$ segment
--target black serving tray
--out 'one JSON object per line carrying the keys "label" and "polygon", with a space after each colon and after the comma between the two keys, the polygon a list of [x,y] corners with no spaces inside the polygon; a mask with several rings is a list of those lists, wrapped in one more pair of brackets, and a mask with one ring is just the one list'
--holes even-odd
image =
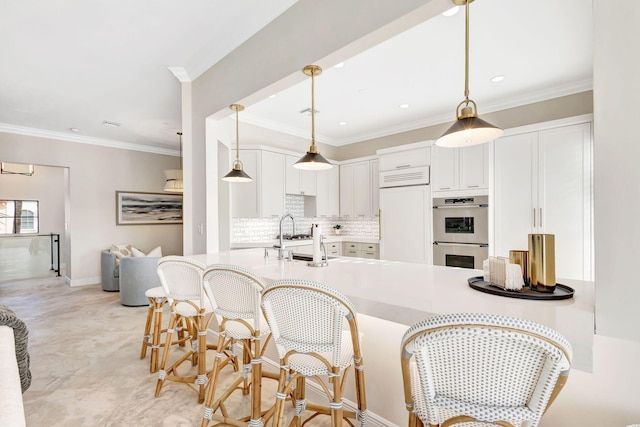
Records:
{"label": "black serving tray", "polygon": [[574,293],[574,289],[568,286],[556,283],[556,286],[554,292],[545,293],[536,291],[528,287],[525,287],[518,291],[506,290],[484,281],[482,276],[468,278],[468,283],[470,287],[481,292],[507,297],[513,298],[537,300],[561,300],[573,298]]}

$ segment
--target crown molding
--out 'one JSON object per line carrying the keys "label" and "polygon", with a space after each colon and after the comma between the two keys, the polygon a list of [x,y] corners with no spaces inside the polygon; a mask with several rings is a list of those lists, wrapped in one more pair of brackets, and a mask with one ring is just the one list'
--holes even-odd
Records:
{"label": "crown molding", "polygon": [[136,144],[113,140],[71,134],[63,132],[46,130],[19,126],[4,123],[0,123],[0,132],[29,136],[53,139],[67,142],[71,142],[108,147],[113,148],[138,151],[164,155],[179,156],[180,152],[176,150],[151,146]]}
{"label": "crown molding", "polygon": [[[583,92],[593,89],[593,79],[589,79],[551,88],[534,91],[521,95],[509,97],[509,99],[490,103],[481,103],[482,113],[485,114],[517,107]],[[387,127],[370,132],[359,134],[353,137],[337,139],[316,134],[318,142],[336,146],[341,146],[396,134],[445,123],[453,122],[455,118],[452,104],[452,111],[429,116],[425,119],[404,123],[400,125]],[[244,113],[241,121],[272,130],[305,138],[309,137],[308,131],[267,120]]]}
{"label": "crown molding", "polygon": [[179,81],[182,83],[186,83],[194,81],[193,80],[189,75],[187,71],[184,67],[168,67],[169,70],[177,79]]}

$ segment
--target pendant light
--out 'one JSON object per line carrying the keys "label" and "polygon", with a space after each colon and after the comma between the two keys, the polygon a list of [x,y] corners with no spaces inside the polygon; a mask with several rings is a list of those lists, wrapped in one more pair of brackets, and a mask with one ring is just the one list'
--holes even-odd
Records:
{"label": "pendant light", "polygon": [[182,132],[177,132],[180,138],[180,169],[175,169],[165,170],[164,172],[166,180],[164,188],[164,192],[168,192],[183,193],[183,182],[182,159]]}
{"label": "pendant light", "polygon": [[314,77],[321,74],[322,68],[316,65],[308,65],[303,68],[303,73],[306,75],[311,76],[312,87],[311,96],[311,112],[312,124],[311,145],[308,152],[292,166],[298,169],[309,170],[326,170],[333,167],[317,150],[315,143],[315,113],[314,90]]}
{"label": "pendant light", "polygon": [[236,158],[233,164],[232,170],[226,175],[221,179],[229,182],[236,182],[243,183],[252,181],[252,178],[248,174],[243,171],[243,165],[239,158],[239,127],[238,112],[244,110],[244,106],[237,104],[233,104],[228,107],[235,111],[236,117]]}
{"label": "pendant light", "polygon": [[456,108],[456,114],[457,120],[450,127],[436,142],[436,146],[449,147],[465,147],[485,143],[500,137],[504,131],[478,117],[476,104],[473,100],[469,99],[469,4],[474,0],[451,0],[457,6],[465,5],[465,11],[465,90],[464,94],[465,98]]}

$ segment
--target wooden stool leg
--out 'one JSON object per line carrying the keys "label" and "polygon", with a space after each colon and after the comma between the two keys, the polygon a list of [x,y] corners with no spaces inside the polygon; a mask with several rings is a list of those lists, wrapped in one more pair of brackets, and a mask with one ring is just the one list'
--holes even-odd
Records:
{"label": "wooden stool leg", "polygon": [[151,338],[150,334],[153,314],[154,307],[154,303],[153,298],[148,297],[149,302],[149,306],[146,321],[143,338],[142,344],[141,348],[140,359],[144,359],[146,356],[146,351],[149,344],[149,339]]}
{"label": "wooden stool leg", "polygon": [[200,313],[197,318],[197,328],[198,340],[197,338],[198,348],[197,350],[198,356],[197,364],[198,372],[196,383],[199,387],[198,392],[198,402],[203,403],[204,401],[206,384],[207,383],[206,364],[207,336],[207,320],[208,316],[203,313]]}
{"label": "wooden stool leg", "polygon": [[167,330],[165,342],[163,350],[163,355],[158,377],[158,383],[157,381],[155,396],[159,398],[160,391],[163,385],[166,374],[166,366],[168,361],[169,351],[171,347],[171,343],[173,331],[176,325],[176,316],[178,315],[172,313],[170,317],[169,325]]}
{"label": "wooden stool leg", "polygon": [[167,300],[163,297],[159,297],[154,299],[153,329],[151,349],[150,372],[154,373],[158,371],[158,366],[159,350],[161,347],[162,319],[164,306]]}
{"label": "wooden stool leg", "polygon": [[220,372],[220,366],[225,356],[224,351],[223,353],[225,338],[221,333],[218,339],[216,354],[211,375],[211,379],[208,385],[205,400],[203,418],[201,425],[203,427],[207,427],[213,416],[213,405],[217,383]]}
{"label": "wooden stool leg", "polygon": [[342,397],[341,393],[340,380],[340,376],[333,376],[330,380],[333,385],[333,401],[330,403],[331,407],[331,411],[332,427],[337,427],[342,426],[343,418]]}
{"label": "wooden stool leg", "polygon": [[280,364],[281,364],[279,381],[276,393],[276,397],[275,408],[273,418],[273,422],[272,427],[281,427],[282,425],[284,413],[284,406],[286,398],[286,394],[285,392],[288,369],[282,367],[284,362],[281,359]]}

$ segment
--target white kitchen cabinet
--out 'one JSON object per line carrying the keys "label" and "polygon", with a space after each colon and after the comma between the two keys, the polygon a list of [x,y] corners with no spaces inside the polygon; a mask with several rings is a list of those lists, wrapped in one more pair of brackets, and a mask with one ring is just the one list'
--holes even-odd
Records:
{"label": "white kitchen cabinet", "polygon": [[380,158],[379,171],[389,171],[423,166],[431,164],[430,163],[429,147],[422,147],[388,153],[382,154]]}
{"label": "white kitchen cabinet", "polygon": [[317,192],[317,179],[316,174],[319,172],[297,169],[292,166],[299,160],[302,155],[298,156],[286,155],[286,181],[285,190],[287,194],[295,194],[309,196],[316,196]]}
{"label": "white kitchen cabinet", "polygon": [[240,158],[243,163],[245,172],[253,178],[253,182],[245,183],[234,183],[230,185],[231,203],[232,216],[254,218],[276,216],[282,216],[284,209],[284,182],[285,176],[284,172],[285,160],[283,154],[262,150],[240,150]]}
{"label": "white kitchen cabinet", "polygon": [[489,156],[490,144],[480,144],[475,146],[460,148],[449,148],[433,146],[432,177],[433,192],[446,192],[463,190],[467,194],[476,194],[476,190],[488,190],[489,164]]}
{"label": "white kitchen cabinet", "polygon": [[379,160],[371,160],[370,163],[371,187],[371,214],[376,217],[379,213]]}
{"label": "white kitchen cabinet", "polygon": [[375,179],[372,175],[372,171],[378,167],[377,160],[367,160],[346,164],[340,165],[340,216],[357,217],[365,217],[369,218],[378,214],[378,199],[377,194],[374,196],[373,192],[378,192],[378,188],[373,188],[374,182],[377,182],[377,171]]}
{"label": "white kitchen cabinet", "polygon": [[340,199],[340,168],[336,166],[326,171],[318,171],[317,176],[316,214],[318,216],[336,217],[340,215],[339,203]]}
{"label": "white kitchen cabinet", "polygon": [[591,280],[592,274],[591,250],[592,246],[591,204],[592,190],[591,127],[589,122],[499,138],[495,141],[494,194],[494,255],[508,256],[511,249],[528,249],[528,233],[555,234],[555,252],[556,278]]}
{"label": "white kitchen cabinet", "polygon": [[354,242],[342,242],[342,256],[363,258],[372,259],[379,259],[379,244],[370,243]]}

